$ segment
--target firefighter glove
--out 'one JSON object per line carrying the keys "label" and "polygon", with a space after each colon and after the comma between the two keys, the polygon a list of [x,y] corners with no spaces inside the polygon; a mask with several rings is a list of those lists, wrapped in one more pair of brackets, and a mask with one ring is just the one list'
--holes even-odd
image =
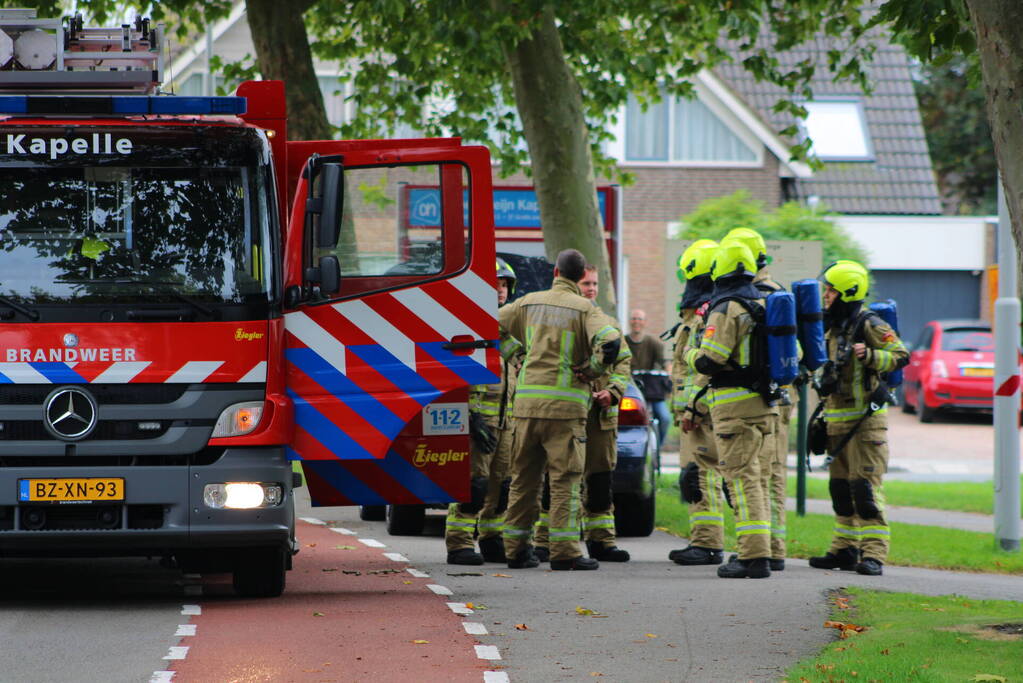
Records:
{"label": "firefighter glove", "polygon": [[482,416],[476,412],[470,412],[469,427],[470,437],[478,450],[483,453],[492,453],[496,450],[497,440],[493,432]]}
{"label": "firefighter glove", "polygon": [[681,496],[686,503],[694,504],[700,502],[703,496],[700,486],[699,475],[699,468],[695,462],[691,462],[686,467],[681,474],[680,481]]}

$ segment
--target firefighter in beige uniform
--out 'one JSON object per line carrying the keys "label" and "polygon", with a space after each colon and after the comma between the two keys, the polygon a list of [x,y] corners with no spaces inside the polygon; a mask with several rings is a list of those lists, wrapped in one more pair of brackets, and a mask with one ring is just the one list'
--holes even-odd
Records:
{"label": "firefighter in beige uniform", "polygon": [[[770,564],[772,571],[784,570],[786,553],[786,509],[789,439],[789,426],[798,395],[792,386],[781,387],[782,392],[778,406],[778,415],[775,427],[775,441],[770,480],[771,540],[771,559]],[[735,228],[726,235],[725,240],[735,239],[746,245],[754,255],[758,270],[753,283],[765,297],[776,291],[784,291],[783,287],[772,279],[767,269],[768,259],[766,244],[762,236],[755,230],[748,228]]]}
{"label": "firefighter in beige uniform", "polygon": [[[449,506],[446,522],[445,537],[448,564],[479,565],[485,562],[505,562],[502,535],[503,514],[507,504],[508,483],[507,479],[508,459],[511,446],[511,403],[514,397],[515,375],[518,361],[517,354],[509,353],[509,359],[502,358],[501,382],[488,385],[477,385],[470,388],[469,401],[471,433],[470,446],[471,474],[471,500],[467,503],[454,503]],[[503,259],[498,258],[496,263],[498,284],[498,306],[503,306],[514,289],[516,281],[515,273]],[[480,553],[474,552],[473,533],[477,531]]]}
{"label": "firefighter in beige uniform", "polygon": [[853,261],[839,260],[824,271],[827,339],[829,361],[823,369],[821,380],[822,394],[826,394],[824,413],[827,429],[828,452],[833,458],[829,467],[829,487],[836,519],[831,546],[825,555],[810,558],[810,566],[825,569],[844,569],[867,575],[880,575],[888,552],[890,535],[884,512],[882,478],[888,463],[886,390],[879,373],[894,371],[906,365],[910,355],[893,329],[878,316],[863,307],[869,284],[869,275],[863,266]]}
{"label": "firefighter in beige uniform", "polygon": [[670,551],[668,558],[680,565],[713,565],[722,563],[724,539],[724,500],[722,494],[722,479],[717,467],[717,451],[714,444],[712,425],[703,399],[696,408],[700,413],[699,420],[685,410],[695,395],[706,383],[707,377],[696,373],[686,359],[687,354],[692,356],[697,353],[704,328],[704,308],[711,298],[713,287],[711,268],[719,244],[711,240],[698,240],[688,247],[679,260],[678,275],[686,286],[680,305],[681,320],[675,333],[672,369],[673,387],[671,406],[676,423],[682,428],[685,421],[687,429],[681,429],[680,464],[682,468],[680,486],[683,499],[688,505],[690,525],[689,547]]}
{"label": "firefighter in beige uniform", "polygon": [[558,255],[554,282],[550,290],[532,293],[499,310],[503,354],[510,339],[521,340],[524,352],[513,409],[514,435],[510,468],[512,479],[504,529],[505,550],[509,568],[536,567],[539,563],[530,546],[530,536],[539,511],[539,494],[545,465],[550,475],[550,554],[552,570],[598,569],[598,561],[583,557],[580,546],[580,487],[585,461],[586,419],[592,400],[590,382],[606,374],[617,359],[622,337],[602,312],[580,294],[578,283],[585,274],[585,260],[577,250],[568,249]]}
{"label": "firefighter in beige uniform", "polygon": [[[693,369],[710,378],[704,398],[709,406],[719,460],[718,467],[730,490],[735,508],[738,557],[718,568],[718,576],[724,578],[765,578],[770,576],[770,523],[768,493],[776,410],[766,397],[766,340],[761,332],[763,321],[758,322],[747,307],[763,307],[763,299],[751,282],[757,270],[755,259],[746,246],[736,241],[722,243],[716,254],[712,272],[716,287],[699,349],[693,358]],[[698,413],[695,396],[690,405]]]}
{"label": "firefighter in beige uniform", "polygon": [[[617,547],[616,542],[612,486],[613,473],[617,462],[617,435],[619,407],[630,377],[631,353],[627,345],[622,345],[611,374],[591,383],[594,401],[587,417],[586,463],[584,469],[582,497],[583,518],[582,522],[583,534],[589,556],[599,561],[626,562],[630,559],[629,553]],[[543,563],[549,560],[549,487],[545,486],[541,501],[540,517],[534,526],[534,552]],[[598,270],[595,266],[588,265],[583,279],[578,283],[583,296],[595,303],[599,288]],[[621,326],[610,316],[609,320],[621,334]]]}

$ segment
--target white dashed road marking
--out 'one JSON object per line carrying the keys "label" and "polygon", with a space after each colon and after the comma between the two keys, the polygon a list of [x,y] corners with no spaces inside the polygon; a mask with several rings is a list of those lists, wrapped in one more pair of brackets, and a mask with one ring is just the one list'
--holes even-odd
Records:
{"label": "white dashed road marking", "polygon": [[392,552],[387,553],[383,553],[385,557],[393,561],[398,562],[409,562],[408,558],[400,553]]}
{"label": "white dashed road marking", "polygon": [[175,672],[173,671],[162,670],[160,671],[155,671],[149,680],[149,683],[168,683],[173,680]]}
{"label": "white dashed road marking", "polygon": [[182,615],[201,615],[201,607],[198,605],[183,605],[181,612]]}
{"label": "white dashed road marking", "polygon": [[182,624],[178,626],[177,630],[174,635],[178,637],[191,636],[195,636],[197,627],[195,624]]}
{"label": "white dashed road marking", "polygon": [[386,545],[380,542],[373,539],[361,539],[361,538],[357,540],[363,544],[369,547],[380,548],[386,547]]}
{"label": "white dashed road marking", "polygon": [[468,607],[465,603],[453,602],[449,602],[445,604],[456,614],[463,615],[470,615],[474,613],[472,609]]}
{"label": "white dashed road marking", "polygon": [[463,622],[463,627],[466,633],[472,635],[488,635],[488,630],[484,624],[477,622]]}
{"label": "white dashed road marking", "polygon": [[413,568],[407,568],[407,572],[416,578],[430,578],[429,574],[420,570]]}
{"label": "white dashed road marking", "polygon": [[337,533],[345,535],[352,535],[352,536],[356,535],[356,532],[342,527],[330,527],[330,530]]}
{"label": "white dashed road marking", "polygon": [[319,519],[310,517],[301,517],[300,520],[310,524],[317,525],[325,525],[325,522]]}
{"label": "white dashed road marking", "polygon": [[186,659],[189,647],[185,646],[174,646],[169,648],[168,654],[163,657],[164,660],[181,660]]}
{"label": "white dashed road marking", "polygon": [[489,645],[475,645],[475,650],[478,658],[488,660],[500,660],[501,656],[498,650],[497,646]]}
{"label": "white dashed road marking", "polygon": [[453,592],[448,588],[444,586],[435,584],[429,584],[427,587],[433,592],[438,595],[442,595],[447,596],[453,595]]}
{"label": "white dashed road marking", "polygon": [[484,674],[484,683],[509,683],[509,677],[507,673],[502,671],[486,671]]}

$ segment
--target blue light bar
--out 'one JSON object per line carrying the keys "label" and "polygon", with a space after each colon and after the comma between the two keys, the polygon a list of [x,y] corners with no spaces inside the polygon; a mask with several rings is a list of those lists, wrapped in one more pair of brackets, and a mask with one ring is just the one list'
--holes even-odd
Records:
{"label": "blue light bar", "polygon": [[0,97],[0,114],[49,115],[238,115],[246,113],[247,103],[245,98],[229,96],[215,97],[153,96],[42,96],[8,95]]}

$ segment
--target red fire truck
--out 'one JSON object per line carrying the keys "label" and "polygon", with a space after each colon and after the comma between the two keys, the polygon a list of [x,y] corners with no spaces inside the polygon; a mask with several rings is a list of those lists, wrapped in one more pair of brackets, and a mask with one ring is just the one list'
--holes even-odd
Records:
{"label": "red fire truck", "polygon": [[[282,82],[245,82],[234,97],[184,97],[162,94],[162,28],[143,20],[112,30],[84,27],[80,18],[41,21],[24,9],[0,14],[0,556],[145,555],[172,559],[185,571],[232,572],[237,593],[255,596],[280,595],[295,544],[292,460],[301,460],[314,505],[441,503],[468,497],[467,386],[497,381],[495,263],[489,155],[455,139],[288,142]],[[437,186],[431,226],[399,231],[406,184]]]}

